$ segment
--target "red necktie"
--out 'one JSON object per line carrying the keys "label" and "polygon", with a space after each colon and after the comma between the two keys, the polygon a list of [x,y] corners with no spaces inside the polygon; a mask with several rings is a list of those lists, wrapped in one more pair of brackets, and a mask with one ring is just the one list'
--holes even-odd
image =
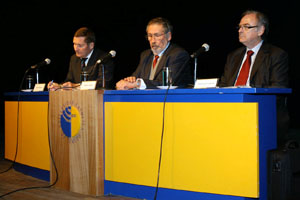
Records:
{"label": "red necktie", "polygon": [[247,56],[246,59],[243,64],[236,82],[235,85],[236,86],[246,85],[249,73],[251,62],[251,56],[252,56],[254,52],[250,50],[247,52]]}
{"label": "red necktie", "polygon": [[153,63],[153,70],[155,68],[157,61],[159,57],[160,56],[156,55],[155,56]]}

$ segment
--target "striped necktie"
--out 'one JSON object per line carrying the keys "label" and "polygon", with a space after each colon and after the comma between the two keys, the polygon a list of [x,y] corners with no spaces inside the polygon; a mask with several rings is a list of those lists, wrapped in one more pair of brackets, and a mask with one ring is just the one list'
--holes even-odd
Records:
{"label": "striped necktie", "polygon": [[84,69],[86,66],[85,61],[88,59],[86,58],[81,58],[81,69]]}
{"label": "striped necktie", "polygon": [[159,57],[158,55],[155,55],[155,57],[153,61],[153,69],[154,69],[157,63],[157,61]]}

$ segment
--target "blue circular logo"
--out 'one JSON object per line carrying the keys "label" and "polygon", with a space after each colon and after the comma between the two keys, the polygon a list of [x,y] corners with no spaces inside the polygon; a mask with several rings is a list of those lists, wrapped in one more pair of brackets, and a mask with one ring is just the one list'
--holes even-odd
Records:
{"label": "blue circular logo", "polygon": [[64,110],[63,108],[62,113],[60,116],[60,120],[61,128],[66,137],[70,137],[68,138],[74,137],[79,133],[81,126],[81,117],[80,113],[76,107],[72,106],[67,106]]}

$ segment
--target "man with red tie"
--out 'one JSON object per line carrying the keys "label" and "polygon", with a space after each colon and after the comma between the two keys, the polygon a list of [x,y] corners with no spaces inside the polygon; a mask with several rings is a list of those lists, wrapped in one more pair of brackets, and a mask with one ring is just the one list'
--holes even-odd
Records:
{"label": "man with red tie", "polygon": [[156,86],[162,85],[162,72],[164,67],[168,67],[171,71],[172,83],[177,86],[184,86],[191,82],[192,76],[191,69],[189,63],[190,57],[187,51],[175,44],[171,43],[172,35],[172,26],[168,20],[162,17],[158,17],[149,21],[147,25],[146,32],[147,33],[146,38],[150,45],[150,49],[146,50],[141,53],[140,60],[139,64],[135,72],[129,77],[123,79],[119,81],[116,85],[116,89],[120,90],[137,88],[140,89],[152,88],[156,88]]}
{"label": "man with red tie", "polygon": [[[221,87],[235,86],[242,87],[247,87],[268,88],[266,87],[284,88],[289,86],[289,80],[288,73],[289,69],[288,58],[288,54],[283,50],[266,42],[266,38],[269,28],[269,22],[266,16],[262,12],[250,10],[243,13],[238,28],[239,40],[244,46],[232,52],[228,55],[223,74],[218,85]],[[289,119],[286,103],[286,98],[277,97],[278,129],[278,145],[284,140],[284,134],[287,132]]]}
{"label": "man with red tie", "polygon": [[[244,46],[234,51],[228,55],[223,74],[219,83],[219,87],[234,86],[268,87],[288,87],[288,56],[286,52],[281,49],[270,44],[264,41],[268,32],[269,24],[267,17],[263,13],[256,11],[247,11],[243,13],[242,18],[238,27],[239,40]],[[246,83],[242,84],[238,83],[239,76],[243,70],[242,67],[247,58],[247,53],[249,50],[254,52],[249,58],[251,62],[249,70],[246,76]]]}

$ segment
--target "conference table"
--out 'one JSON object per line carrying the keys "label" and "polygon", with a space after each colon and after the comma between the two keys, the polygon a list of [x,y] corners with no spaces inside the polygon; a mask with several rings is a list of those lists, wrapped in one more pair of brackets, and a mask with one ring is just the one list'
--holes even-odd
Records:
{"label": "conference table", "polygon": [[[99,176],[101,184],[97,184],[98,190],[91,193],[95,195],[110,194],[146,199],[153,199],[156,194],[158,199],[222,199],[226,200],[267,199],[267,151],[276,148],[276,96],[290,94],[292,89],[286,88],[208,88],[206,89],[174,89],[130,90],[122,91],[110,90],[35,92],[15,92],[5,93],[5,159],[14,160],[18,137],[18,152],[16,158],[16,169],[32,176],[52,182],[54,175],[49,152],[49,144],[57,142],[62,134],[70,147],[67,152],[71,154],[77,147],[72,146],[82,139],[86,142],[80,147],[84,148],[89,144],[83,138],[94,133],[86,129],[94,129],[95,125],[88,126],[95,116],[99,125],[96,132],[98,142],[96,146],[97,151],[96,158],[101,157],[97,163],[96,171],[102,170]],[[66,107],[70,110],[71,130],[68,135],[63,129],[62,117],[54,118],[52,116],[61,116]],[[74,186],[69,190],[76,192],[89,194],[90,191],[76,191],[78,187]],[[94,109],[95,101],[98,106],[96,114],[87,117]],[[77,162],[88,162],[91,169],[90,162],[85,160],[83,155]],[[78,183],[77,179],[69,177],[72,181],[69,185]],[[54,124],[59,120],[58,128],[53,129]],[[64,167],[72,168],[74,164],[69,164]],[[62,150],[58,148],[56,158]],[[51,106],[55,107],[57,111],[53,110]],[[68,99],[64,100],[64,94]]]}

